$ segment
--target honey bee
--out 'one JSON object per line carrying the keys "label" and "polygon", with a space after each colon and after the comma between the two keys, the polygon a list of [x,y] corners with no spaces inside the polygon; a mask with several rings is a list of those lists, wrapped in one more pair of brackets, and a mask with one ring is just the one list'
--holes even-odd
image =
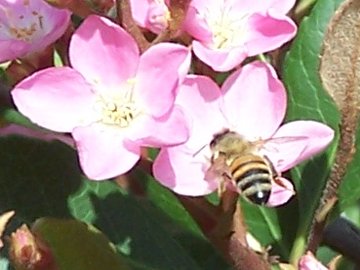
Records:
{"label": "honey bee", "polygon": [[267,203],[269,199],[273,182],[277,180],[280,176],[276,171],[273,164],[266,156],[259,153],[259,149],[266,141],[249,142],[236,132],[227,130],[216,135],[210,143],[210,148],[212,152],[211,165],[207,173],[206,179],[209,175],[221,177],[219,188],[220,195],[225,190],[225,185],[231,181],[236,185],[243,197],[254,204],[263,205]]}

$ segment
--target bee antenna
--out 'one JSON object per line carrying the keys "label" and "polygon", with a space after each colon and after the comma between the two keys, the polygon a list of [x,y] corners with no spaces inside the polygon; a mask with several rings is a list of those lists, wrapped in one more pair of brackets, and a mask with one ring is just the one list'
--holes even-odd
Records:
{"label": "bee antenna", "polygon": [[207,145],[206,143],[205,145],[204,145],[191,156],[194,157],[200,153]]}

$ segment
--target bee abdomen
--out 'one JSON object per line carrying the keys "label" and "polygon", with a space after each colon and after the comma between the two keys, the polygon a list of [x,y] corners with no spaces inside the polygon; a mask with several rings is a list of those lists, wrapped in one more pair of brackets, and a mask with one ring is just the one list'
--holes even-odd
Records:
{"label": "bee abdomen", "polygon": [[272,183],[273,173],[267,164],[262,157],[253,155],[248,155],[239,157],[232,162],[231,166],[231,170],[232,176],[241,192],[244,197],[250,201],[256,204],[265,204],[268,200],[270,196]]}

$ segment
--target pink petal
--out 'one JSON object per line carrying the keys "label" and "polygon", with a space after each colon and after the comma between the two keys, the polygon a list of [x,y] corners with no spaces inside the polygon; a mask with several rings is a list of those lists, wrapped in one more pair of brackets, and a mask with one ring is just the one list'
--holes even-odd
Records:
{"label": "pink petal", "polygon": [[202,61],[211,67],[216,71],[220,71],[223,72],[228,71],[234,68],[238,65],[247,57],[247,53],[245,52],[245,48],[242,46],[226,50],[224,49],[218,50],[220,49],[210,49],[205,45],[195,40],[194,40],[192,44],[195,55]]}
{"label": "pink petal", "polygon": [[[136,0],[130,0],[130,3],[132,16],[136,23],[141,27],[146,28],[155,33],[159,33],[164,30],[168,26],[166,21],[164,25],[162,22],[157,21],[160,17],[160,20],[166,18],[162,18],[167,14],[164,14],[168,11],[167,6],[169,6],[169,0],[162,1]],[[153,20],[155,17],[155,21]]]}
{"label": "pink petal", "polygon": [[170,112],[164,116],[159,118],[153,118],[149,116],[145,116],[140,120],[135,122],[133,126],[131,127],[132,131],[128,138],[132,141],[134,141],[139,145],[143,146],[156,147],[160,147],[173,145],[183,143],[189,138],[189,130],[185,116],[181,108],[177,106]]}
{"label": "pink petal", "polygon": [[144,27],[146,26],[147,16],[150,5],[150,1],[148,0],[129,0],[130,4],[132,16],[134,20],[139,26]]}
{"label": "pink petal", "polygon": [[263,154],[270,159],[275,168],[277,172],[282,172],[287,170],[294,166],[298,163],[297,160],[302,154],[305,150],[308,142],[308,137],[304,136],[300,135],[296,136],[295,135],[291,136],[275,137],[268,139],[264,145],[262,150],[262,154]]}
{"label": "pink petal", "polygon": [[181,146],[162,149],[153,164],[153,173],[155,178],[162,184],[179,194],[190,196],[200,196],[208,194],[214,191],[218,186],[216,181],[209,182],[204,179],[206,168],[205,169],[206,160],[203,156],[199,155],[195,157],[188,153],[185,147]]}
{"label": "pink petal", "polygon": [[223,5],[222,2],[224,1],[214,0],[192,0],[190,4],[190,6],[194,7],[199,13],[203,13],[204,11],[204,10],[208,9],[210,10],[214,8],[218,8]]}
{"label": "pink petal", "polygon": [[297,28],[295,24],[291,19],[284,15],[271,14],[270,11],[267,15],[253,14],[248,20],[248,32],[246,44],[248,49],[249,56],[253,56],[262,53],[270,51],[278,48],[291,39],[295,36]]}
{"label": "pink petal", "polygon": [[262,1],[244,0],[238,1],[240,0],[228,0],[227,5],[231,6],[232,13],[233,12],[239,12],[248,14],[257,13],[263,13],[263,14],[267,13],[269,9],[273,10],[280,14],[284,14],[288,13],[290,9],[294,6],[296,0],[272,0]]}
{"label": "pink petal", "polygon": [[136,163],[140,157],[140,147],[131,142],[125,141],[119,133],[95,124],[90,126],[76,128],[72,133],[75,140],[82,169],[86,176],[91,179],[98,180],[102,180],[114,177],[128,172]]}
{"label": "pink petal", "polygon": [[35,10],[39,13],[38,17],[43,19],[42,26],[43,34],[41,38],[38,38],[32,42],[32,51],[39,51],[40,48],[44,48],[50,44],[54,42],[62,36],[68,27],[70,23],[71,17],[71,13],[69,10],[56,8],[50,5],[44,1],[31,1],[31,3],[34,2],[34,7],[30,11],[33,16],[33,10]]}
{"label": "pink petal", "polygon": [[286,107],[286,94],[285,89],[281,81],[277,78],[275,70],[268,64],[261,62],[253,62],[246,65],[241,69],[229,76],[222,86],[222,90],[224,94],[224,113],[230,123],[234,126],[233,130],[241,134],[250,140],[256,140],[260,138],[270,138],[277,129],[284,118]]}
{"label": "pink petal", "polygon": [[85,77],[87,81],[103,90],[107,89],[112,90],[118,88],[129,79],[134,77],[137,69],[139,58],[139,53],[137,45],[133,38],[124,30],[116,24],[105,18],[94,15],[89,15],[76,31],[73,36],[70,43],[70,57],[72,66],[77,70]]}
{"label": "pink petal", "polygon": [[271,9],[275,11],[280,14],[285,14],[289,12],[292,7],[294,7],[296,0],[270,0],[263,3],[263,4],[267,9]]}
{"label": "pink petal", "polygon": [[209,167],[209,160],[211,156],[209,146],[214,134],[221,131],[228,126],[219,109],[221,101],[221,94],[217,85],[209,78],[205,76],[190,75],[179,88],[176,104],[182,107],[190,123],[190,138],[186,143],[176,147],[163,148],[154,163],[153,169],[155,177],[164,185],[176,192],[181,194],[193,196],[205,195],[215,190],[219,184],[215,181],[209,181],[205,180],[205,174]]}
{"label": "pink petal", "polygon": [[1,51],[0,58],[0,63],[15,59],[21,57],[25,56],[30,50],[29,51],[29,46],[26,42],[22,41],[12,40],[0,40],[0,53]]}
{"label": "pink petal", "polygon": [[[65,31],[69,24],[71,13],[64,9],[58,9],[51,6],[44,1],[30,1],[26,2],[22,1],[2,1],[0,13],[0,53],[1,51],[0,62],[13,59],[24,56],[35,51],[40,51],[58,39]],[[22,29],[23,33],[27,30],[27,35],[22,34],[18,36],[14,33],[16,29]]]}
{"label": "pink petal", "polygon": [[190,137],[186,144],[186,146],[194,152],[198,151],[202,147],[210,143],[214,134],[219,132],[228,127],[228,124],[220,112],[220,105],[222,101],[221,97],[221,93],[216,83],[206,76],[190,75],[179,88],[178,94],[175,103],[181,106],[189,122],[190,128]]}
{"label": "pink petal", "polygon": [[95,101],[95,97],[91,90],[91,87],[77,71],[67,67],[61,68],[49,68],[35,73],[17,84],[11,93],[15,104],[20,112],[29,118],[35,123],[48,129],[60,132],[71,132],[73,128],[80,125],[87,124],[93,120],[93,114],[92,105]]}
{"label": "pink petal", "polygon": [[291,182],[285,178],[281,177],[280,177],[276,180],[281,182],[281,184],[277,184],[274,180],[272,184],[271,194],[268,203],[267,201],[267,206],[271,207],[275,207],[284,204],[289,201],[291,197],[295,194],[294,188]]}
{"label": "pink petal", "polygon": [[168,26],[169,20],[167,15],[169,11],[168,7],[165,3],[161,2],[152,2],[150,5],[147,16],[146,28],[153,32],[154,33],[158,34],[165,30]]}
{"label": "pink petal", "polygon": [[136,82],[134,90],[135,99],[143,102],[143,107],[148,109],[148,113],[156,117],[160,117],[168,112],[174,104],[175,96],[175,91],[180,82],[183,80],[189,69],[191,58],[191,54],[189,49],[181,45],[169,43],[160,43],[149,48],[141,57],[139,67],[136,78]]}
{"label": "pink petal", "polygon": [[[282,157],[283,162],[276,168],[280,171],[284,171],[289,169],[295,166],[301,162],[319,153],[325,149],[330,143],[334,137],[334,131],[329,127],[319,122],[313,121],[293,121],[286,124],[280,127],[278,131],[274,134],[273,138],[282,137],[300,137],[302,136],[308,138],[300,142],[294,142],[298,145],[287,145],[288,148],[293,148],[292,153],[298,152],[296,159],[294,155],[290,156],[285,153],[289,152],[279,150],[279,154],[283,156]],[[270,160],[273,160],[272,154],[269,155]],[[298,151],[302,148],[302,151]]]}
{"label": "pink petal", "polygon": [[212,39],[212,33],[205,19],[200,16],[199,15],[196,8],[190,6],[188,9],[186,17],[183,24],[183,29],[195,39],[206,43],[211,41]]}
{"label": "pink petal", "polygon": [[299,265],[299,270],[329,270],[319,262],[309,250],[307,253],[300,258]]}

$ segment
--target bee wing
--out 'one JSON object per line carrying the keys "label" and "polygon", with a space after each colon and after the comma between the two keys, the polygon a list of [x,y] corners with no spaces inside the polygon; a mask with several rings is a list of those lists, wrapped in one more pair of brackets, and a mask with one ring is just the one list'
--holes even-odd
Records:
{"label": "bee wing", "polygon": [[264,141],[263,145],[260,149],[261,153],[267,157],[272,163],[277,172],[283,172],[296,165],[303,160],[302,157],[303,153],[306,149],[308,140],[308,136],[300,136],[298,137],[284,137],[272,138],[268,140]]}
{"label": "bee wing", "polygon": [[308,137],[306,136],[294,136],[292,137],[284,137],[270,138],[265,140],[261,140],[255,143],[261,148],[263,148],[270,152],[278,152],[278,147],[276,146],[280,144],[286,146],[287,143],[290,147],[292,143],[297,142],[302,142],[308,139]]}

